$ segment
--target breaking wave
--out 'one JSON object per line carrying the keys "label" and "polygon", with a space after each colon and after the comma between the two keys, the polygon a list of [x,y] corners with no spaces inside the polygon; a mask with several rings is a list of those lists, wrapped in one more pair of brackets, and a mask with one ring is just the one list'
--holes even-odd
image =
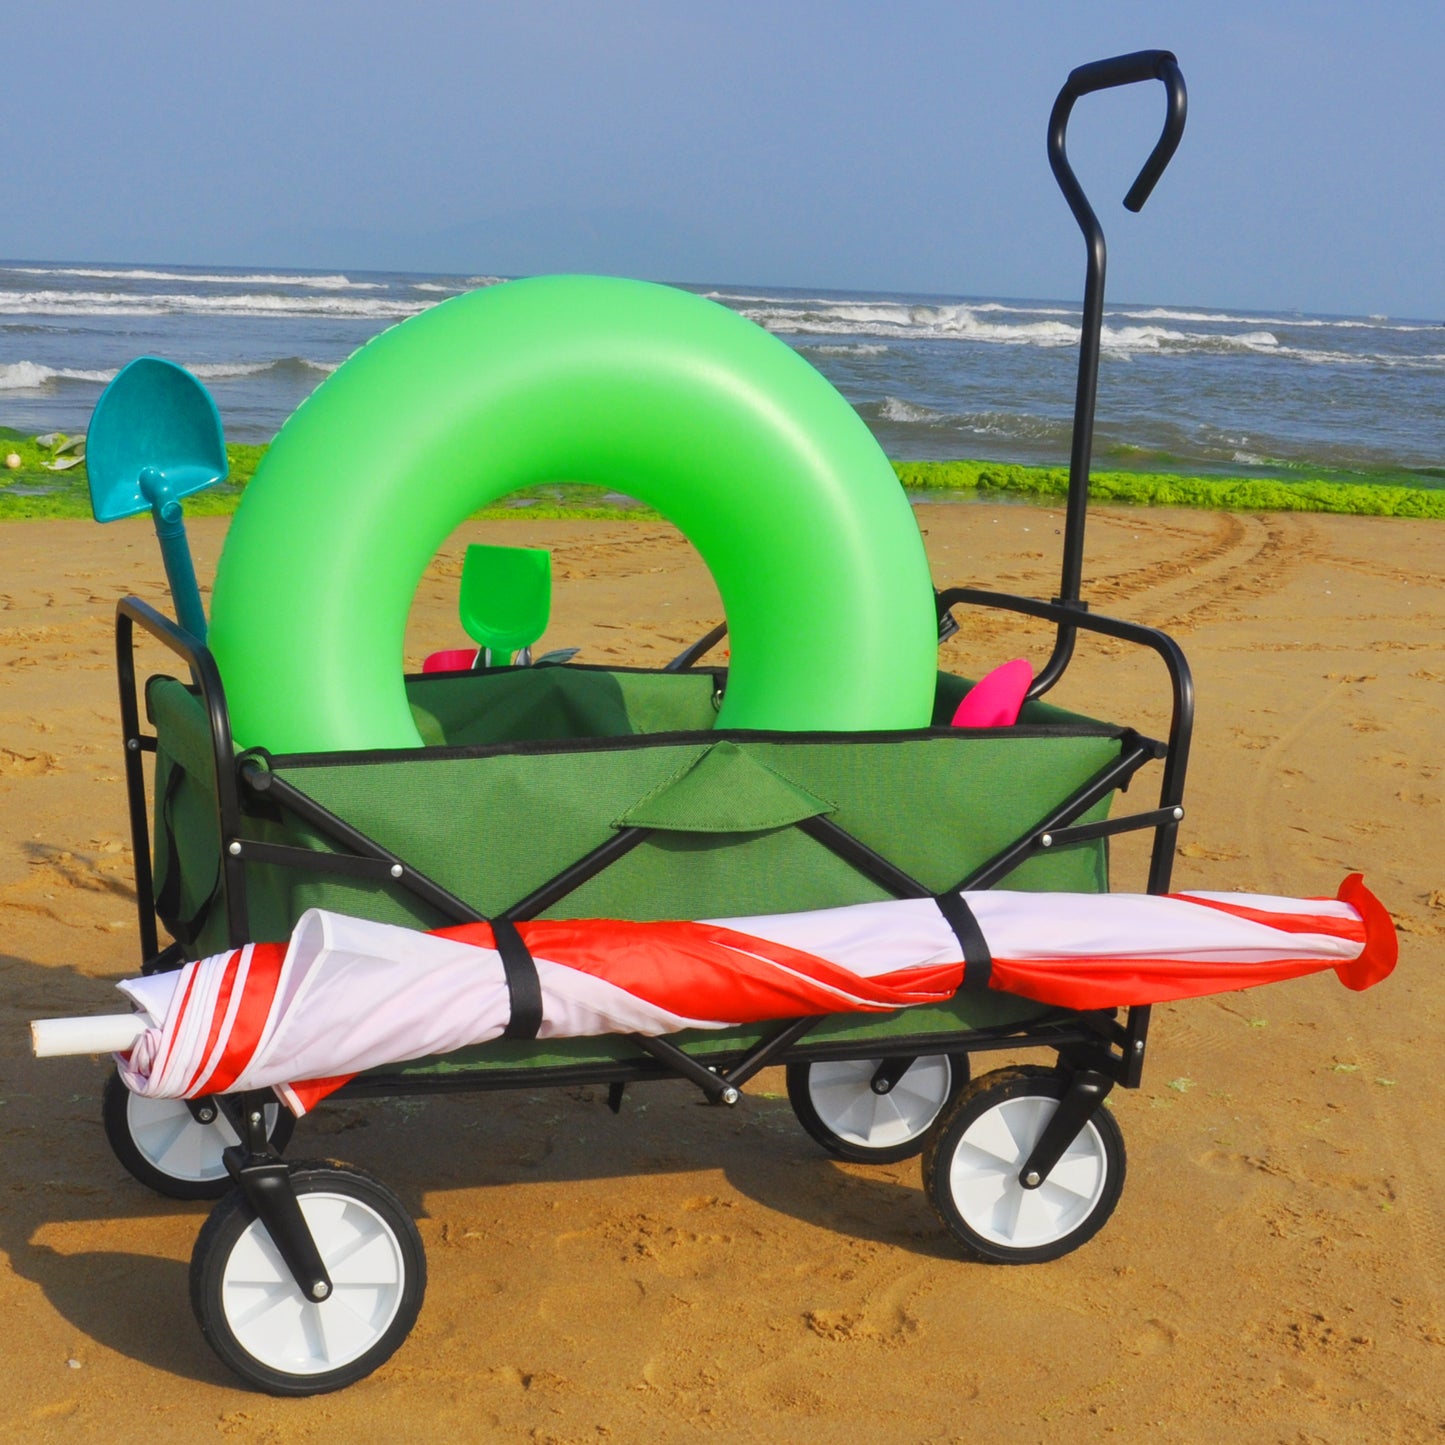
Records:
{"label": "breaking wave", "polygon": [[66,381],[106,384],[116,375],[114,371],[55,368],[29,361],[0,364],[0,391],[19,391],[40,390],[55,382]]}
{"label": "breaking wave", "polygon": [[317,290],[362,290],[371,291],[385,289],[382,282],[355,281],[343,274],[313,275],[298,273],[266,273],[169,271],[153,269],[74,266],[8,266],[0,269],[19,275],[66,277],[100,280],[137,281],[159,281],[211,285],[261,285],[302,287]]}
{"label": "breaking wave", "polygon": [[153,316],[183,314],[248,317],[301,316],[387,320],[406,318],[428,308],[430,302],[332,294],[307,296],[255,292],[221,295],[47,289],[0,294],[0,314],[66,316]]}

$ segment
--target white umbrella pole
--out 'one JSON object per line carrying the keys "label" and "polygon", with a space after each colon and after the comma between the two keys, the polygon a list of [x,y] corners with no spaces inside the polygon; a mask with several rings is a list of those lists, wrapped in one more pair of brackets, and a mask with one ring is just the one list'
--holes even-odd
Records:
{"label": "white umbrella pole", "polygon": [[38,1058],[72,1055],[89,1055],[129,1051],[147,1027],[144,1014],[132,1012],[114,1015],[33,1020],[30,1025],[34,1055]]}

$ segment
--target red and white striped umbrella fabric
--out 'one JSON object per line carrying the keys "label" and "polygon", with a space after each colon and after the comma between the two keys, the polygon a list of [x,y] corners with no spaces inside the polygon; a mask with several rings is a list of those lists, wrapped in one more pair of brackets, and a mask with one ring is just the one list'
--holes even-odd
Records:
{"label": "red and white striped umbrella fabric", "polygon": [[[184,1097],[271,1087],[298,1114],[363,1070],[495,1040],[509,1023],[510,991],[490,926],[479,922],[426,933],[313,910],[303,915],[287,944],[254,944],[119,986],[138,1009],[143,1030],[118,1067],[127,1086],[140,1096]],[[932,899],[881,902],[821,911],[706,922],[534,921],[516,926],[536,966],[542,997],[541,1038],[671,1032],[851,1011],[884,1011],[950,999],[965,972],[958,938]],[[963,894],[993,957],[989,988],[1072,1009],[1113,1008],[1225,992],[1332,968],[1349,988],[1364,989],[1390,973],[1397,943],[1389,915],[1354,874],[1334,899],[1294,899],[1242,894],[1051,894],[994,890]]]}

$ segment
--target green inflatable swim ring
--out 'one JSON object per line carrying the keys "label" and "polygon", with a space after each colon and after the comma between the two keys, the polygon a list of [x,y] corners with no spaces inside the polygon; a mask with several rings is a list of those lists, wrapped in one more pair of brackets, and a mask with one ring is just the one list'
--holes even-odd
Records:
{"label": "green inflatable swim ring", "polygon": [[556,481],[596,483],[640,498],[671,520],[698,550],[717,583],[730,631],[732,666],[718,727],[787,730],[878,730],[927,726],[934,698],[937,635],[929,571],[912,511],[886,458],[854,410],[820,374],[783,342],[718,304],[673,288],[614,278],[557,275],[506,283],[451,299],[374,338],[325,381],[284,425],[246,490],[226,538],[214,586],[210,642],[225,685],[237,742],[281,753],[421,747],[403,686],[403,651],[407,617],[422,573],[451,532],[476,509],[516,489]]}

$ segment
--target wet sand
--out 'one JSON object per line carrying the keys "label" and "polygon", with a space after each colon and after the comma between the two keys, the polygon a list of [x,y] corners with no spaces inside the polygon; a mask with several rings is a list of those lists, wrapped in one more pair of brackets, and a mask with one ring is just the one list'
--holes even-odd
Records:
{"label": "wet sand", "polygon": [[[1097,1239],[1059,1263],[1020,1269],[962,1261],[920,1192],[918,1161],[876,1168],[829,1161],[793,1121],[778,1070],[761,1075],[738,1110],[707,1109],[680,1083],[634,1087],[617,1117],[593,1088],[330,1105],[298,1126],[292,1157],[340,1157],[380,1174],[417,1215],[431,1270],[426,1305],[409,1342],[372,1378],[336,1396],[283,1402],[240,1388],[202,1342],[187,1303],[187,1260],[207,1207],[159,1199],[134,1182],[109,1153],[97,1116],[104,1061],[29,1059],[28,1018],[111,1008],[109,981],[135,970],[138,954],[110,632],[116,596],[164,597],[163,571],[146,525],[42,522],[0,528],[0,1139],[0,1305],[6,1322],[0,1436],[14,1440],[529,1441],[1019,1442],[1103,1435],[1148,1441],[1434,1441],[1445,1431],[1445,1160],[1440,1121],[1445,933],[1445,597],[1440,524],[1323,516],[1264,516],[1101,509],[1092,517],[1085,594],[1097,609],[1174,632],[1196,671],[1199,721],[1175,885],[1323,895],[1358,868],[1398,919],[1403,947],[1396,976],[1361,996],[1326,976],[1157,1009],[1143,1087],[1112,1100],[1131,1159],[1121,1206]],[[543,646],[582,646],[581,661],[660,664],[717,621],[716,593],[689,547],[663,524],[522,522],[471,525],[450,544],[417,595],[408,658],[465,641],[454,614],[462,544],[479,538],[554,548],[554,623]],[[918,507],[937,579],[1049,596],[1056,588],[1059,511],[969,504]],[[1165,725],[1167,696],[1158,660],[1106,643],[1085,646],[1056,700],[1148,731]],[[1041,634],[995,618],[965,618],[947,665],[973,675],[1020,652],[1041,658]],[[191,526],[200,576],[211,576],[225,523],[204,518]],[[1119,848],[1115,886],[1141,886],[1138,849]],[[157,649],[142,666],[174,670]],[[1148,806],[1142,779],[1125,803]]]}

